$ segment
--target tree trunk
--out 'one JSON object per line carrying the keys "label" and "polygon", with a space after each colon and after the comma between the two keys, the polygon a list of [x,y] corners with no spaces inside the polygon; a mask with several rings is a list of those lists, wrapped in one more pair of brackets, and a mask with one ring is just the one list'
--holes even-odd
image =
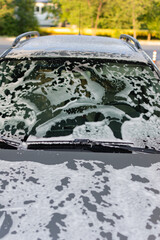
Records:
{"label": "tree trunk", "polygon": [[149,31],[147,40],[150,41],[151,39],[151,33]]}
{"label": "tree trunk", "polygon": [[[94,20],[92,15],[91,20],[91,25],[92,31],[92,35],[94,35],[94,30],[93,32],[94,24]],[[90,8],[91,6],[91,1],[89,0],[87,0],[88,7]]]}
{"label": "tree trunk", "polygon": [[132,0],[132,18],[133,32],[133,37],[136,38],[136,23],[135,10],[135,0]]}
{"label": "tree trunk", "polygon": [[90,0],[87,0],[88,6],[89,7],[91,7],[91,3]]}
{"label": "tree trunk", "polygon": [[93,33],[94,37],[96,34],[97,28],[100,15],[102,7],[103,1],[104,0],[99,0],[99,4],[98,8],[97,13],[95,24],[94,30]]}

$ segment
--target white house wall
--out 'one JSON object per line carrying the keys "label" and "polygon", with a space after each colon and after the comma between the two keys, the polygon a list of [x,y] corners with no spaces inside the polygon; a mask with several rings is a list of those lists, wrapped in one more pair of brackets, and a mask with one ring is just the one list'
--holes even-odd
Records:
{"label": "white house wall", "polygon": [[53,26],[54,22],[54,15],[51,13],[46,12],[42,13],[44,12],[42,11],[44,7],[49,6],[53,6],[53,4],[51,3],[36,2],[35,4],[35,8],[34,12],[40,26]]}

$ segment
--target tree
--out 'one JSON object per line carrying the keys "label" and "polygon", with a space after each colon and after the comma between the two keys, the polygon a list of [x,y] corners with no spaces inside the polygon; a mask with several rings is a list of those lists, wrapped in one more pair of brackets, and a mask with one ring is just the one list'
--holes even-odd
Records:
{"label": "tree", "polygon": [[[158,0],[150,0],[150,4],[147,9],[146,13],[142,16],[144,23],[144,27],[148,29],[149,30],[148,39],[149,41],[151,38],[151,34],[153,30],[155,30],[159,32],[160,32],[160,1]],[[160,33],[159,35],[158,38],[160,35]]]}
{"label": "tree", "polygon": [[134,36],[136,39],[136,30],[141,28],[143,20],[145,20],[141,18],[142,15],[146,13],[147,9],[148,8],[150,4],[150,0],[140,0],[142,1],[136,0],[125,0],[127,1],[119,0],[108,0],[107,3],[106,8],[102,10],[104,11],[103,16],[105,19],[106,25],[108,28],[121,29],[133,29],[134,31]]}
{"label": "tree", "polygon": [[87,6],[87,1],[85,0],[60,0],[61,8],[61,21],[64,22],[68,22],[73,25],[77,25],[77,26],[81,25],[81,27],[87,27],[85,26],[91,27],[90,18],[90,12]]}
{"label": "tree", "polygon": [[102,8],[104,8],[104,10],[107,2],[107,0],[88,0],[88,5],[89,3],[91,7],[92,5],[92,17],[94,25],[93,28],[94,26],[94,30],[93,35],[97,34],[96,33],[97,28],[99,23],[100,18],[102,14]]}
{"label": "tree", "polygon": [[0,16],[1,20],[6,14],[9,14],[13,12],[13,10],[11,6],[12,6],[12,0],[0,0]]}
{"label": "tree", "polygon": [[102,11],[102,9],[107,1],[108,0],[59,0],[59,1],[61,5],[61,21],[65,22],[65,21],[70,23],[70,24],[79,26],[80,28],[89,27],[94,29],[93,33],[94,35],[98,26]]}
{"label": "tree", "polygon": [[0,34],[3,35],[14,35],[15,24],[14,17],[14,8],[13,1],[11,0],[0,0]]}
{"label": "tree", "polygon": [[20,34],[24,32],[36,29],[38,25],[37,20],[34,15],[34,5],[35,1],[33,0],[0,0],[0,34],[3,35],[15,35]]}
{"label": "tree", "polygon": [[[136,0],[128,0],[128,5],[130,9],[131,6],[131,15],[132,23],[132,27],[134,31],[134,36],[136,39],[136,29],[139,29],[142,23],[140,20],[141,19],[141,15],[145,14],[147,8],[150,4],[150,0],[140,0],[142,1]],[[129,9],[128,10],[129,12]]]}
{"label": "tree", "polygon": [[128,7],[126,3],[126,1],[120,0],[108,0],[102,10],[102,14],[101,18],[99,22],[99,25],[103,28],[118,29],[122,29],[131,28],[132,24],[131,23],[131,16],[130,12],[132,11],[128,11]]}
{"label": "tree", "polygon": [[21,33],[33,30],[36,30],[38,26],[38,23],[36,17],[34,15],[34,7],[35,1],[33,0],[13,0],[14,2],[15,8],[14,15],[15,13],[16,30],[17,34],[21,34]]}
{"label": "tree", "polygon": [[151,31],[152,29],[160,31],[160,17],[159,13],[160,11],[160,1],[158,0],[125,0],[52,0],[52,2],[58,3],[59,8],[60,18],[62,22],[68,22],[72,25],[80,26],[81,29],[88,27],[93,29],[93,35],[95,35],[97,28],[127,29],[133,29],[134,33],[134,37],[136,38],[136,31],[139,29],[148,29]]}

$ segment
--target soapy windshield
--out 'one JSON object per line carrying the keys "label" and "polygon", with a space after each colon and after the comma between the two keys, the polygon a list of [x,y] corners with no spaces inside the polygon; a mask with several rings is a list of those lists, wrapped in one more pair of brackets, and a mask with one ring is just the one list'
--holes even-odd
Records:
{"label": "soapy windshield", "polygon": [[130,141],[139,147],[160,148],[160,84],[156,75],[149,66],[133,63],[111,62],[100,59],[74,59],[58,58],[54,59],[6,60],[1,62],[0,67],[0,131],[1,135],[17,135],[22,138],[31,135],[41,138],[72,139],[85,138],[89,139],[113,141],[119,140]]}

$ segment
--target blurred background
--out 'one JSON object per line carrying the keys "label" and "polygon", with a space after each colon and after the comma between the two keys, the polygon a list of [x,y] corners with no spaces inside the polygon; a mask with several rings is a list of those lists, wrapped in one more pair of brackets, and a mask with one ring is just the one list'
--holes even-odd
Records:
{"label": "blurred background", "polygon": [[[75,34],[94,35],[112,37],[118,38],[121,34],[129,34],[140,40],[143,40],[142,44],[151,56],[153,51],[156,50],[158,59],[159,61],[160,41],[160,0],[81,0],[0,0],[0,52],[9,45],[9,38],[6,37],[13,37],[25,32],[33,30],[38,30],[41,35],[62,34]],[[6,38],[4,43],[4,36]]]}
{"label": "blurred background", "polygon": [[133,35],[135,37],[143,39],[160,39],[160,0],[106,0],[0,0],[0,35],[15,36],[23,32],[40,29],[38,30],[43,34],[56,34],[60,33],[75,34],[79,33],[79,27],[82,34],[93,35],[99,35],[117,37],[122,33]]}

